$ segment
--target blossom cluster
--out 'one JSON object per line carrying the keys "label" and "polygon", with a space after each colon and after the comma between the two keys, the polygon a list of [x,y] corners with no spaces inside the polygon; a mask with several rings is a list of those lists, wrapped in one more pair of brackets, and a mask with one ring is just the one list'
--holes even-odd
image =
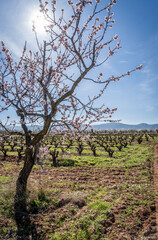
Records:
{"label": "blossom cluster", "polygon": [[[105,92],[111,81],[118,81],[123,77],[129,75],[134,71],[142,69],[142,65],[119,76],[111,76],[106,79],[104,73],[100,72],[96,78],[91,78],[89,74],[94,67],[99,67],[111,57],[120,49],[120,43],[114,41],[118,40],[118,33],[107,41],[106,34],[107,30],[115,23],[114,14],[111,10],[117,0],[109,1],[106,6],[101,4],[99,0],[94,1],[88,0],[79,0],[75,2],[71,0],[67,0],[68,8],[72,14],[66,15],[66,9],[59,14],[58,8],[58,4],[57,0],[45,1],[40,0],[40,9],[48,23],[45,28],[48,35],[47,41],[44,41],[44,45],[38,43],[38,34],[34,28],[34,31],[36,35],[38,51],[27,50],[25,45],[19,61],[15,61],[12,55],[4,42],[1,42],[1,55],[0,90],[1,112],[6,111],[11,107],[15,109],[22,127],[26,134],[31,134],[26,126],[31,124],[39,126],[43,125],[43,131],[41,135],[46,133],[50,127],[59,128],[70,128],[80,131],[85,127],[86,128],[96,121],[111,119],[113,114],[117,108],[111,109],[103,105],[99,107],[95,107],[95,101]],[[95,95],[89,94],[87,102],[82,101],[76,90],[82,81],[99,85],[99,90]],[[40,153],[45,155],[46,149]],[[11,121],[8,116],[6,121]],[[90,15],[87,17],[87,9]],[[36,126],[36,130],[41,130]]]}

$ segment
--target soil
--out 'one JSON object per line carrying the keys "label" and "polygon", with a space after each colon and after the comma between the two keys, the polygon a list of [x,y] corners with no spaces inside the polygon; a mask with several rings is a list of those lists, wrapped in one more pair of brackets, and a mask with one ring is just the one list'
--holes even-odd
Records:
{"label": "soil", "polygon": [[158,144],[156,144],[154,148],[154,185],[155,195],[156,211],[156,218],[157,234],[157,240],[158,238]]}
{"label": "soil", "polygon": [[[158,164],[158,144],[156,144],[154,148],[155,157],[153,167],[146,159],[146,164],[150,167],[153,172],[153,177],[150,184],[154,184],[154,190],[156,194],[155,203],[149,206],[138,206],[136,211],[133,211],[132,214],[127,215],[125,219],[119,224],[120,216],[124,216],[127,212],[128,207],[131,206],[131,200],[127,197],[130,192],[128,185],[136,184],[136,179],[139,175],[143,167],[139,168],[129,168],[128,181],[126,180],[126,169],[122,168],[116,169],[103,169],[105,168],[90,166],[82,167],[53,168],[49,171],[45,170],[42,175],[42,183],[49,184],[49,188],[53,189],[57,186],[58,190],[62,193],[58,195],[58,202],[56,205],[50,206],[42,212],[37,214],[31,214],[32,221],[36,224],[38,233],[43,237],[40,239],[48,239],[55,230],[62,231],[69,230],[69,224],[72,223],[78,219],[89,210],[86,204],[87,194],[94,194],[96,187],[108,187],[110,194],[105,196],[101,196],[103,201],[111,202],[115,196],[117,191],[119,194],[119,200],[111,210],[112,213],[106,222],[102,220],[101,224],[105,239],[116,240],[137,240],[141,239],[146,240],[158,240]],[[10,156],[5,161],[1,161],[2,167],[4,162],[13,162],[12,175],[16,177],[18,173],[18,166],[16,163],[16,157]],[[33,170],[30,177],[30,184],[34,183],[37,184],[39,180],[39,171]],[[55,225],[56,221],[60,216],[64,216],[66,220],[67,218],[72,220],[66,221],[60,226]],[[12,225],[11,220],[3,219],[0,224],[0,227],[8,226],[8,228]],[[0,175],[10,176],[11,175],[10,171],[5,171],[1,166],[0,171]],[[139,202],[142,196],[142,195],[136,192],[137,196],[132,196]],[[122,189],[121,186],[126,182],[128,183],[126,188]],[[44,238],[45,231],[49,234]],[[72,194],[73,190],[78,195]],[[92,214],[91,218],[96,218]],[[138,218],[140,222],[136,223]],[[143,237],[140,238],[141,232]],[[8,232],[8,236],[12,234]],[[10,239],[5,237],[2,239]],[[139,179],[139,184],[142,182]],[[92,228],[92,235],[94,230]],[[13,232],[12,237],[15,236]],[[54,184],[58,182],[58,185]]]}

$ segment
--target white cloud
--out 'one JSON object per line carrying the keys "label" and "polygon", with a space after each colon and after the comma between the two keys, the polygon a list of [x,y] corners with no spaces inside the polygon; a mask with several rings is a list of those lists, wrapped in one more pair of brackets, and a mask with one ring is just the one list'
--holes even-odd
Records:
{"label": "white cloud", "polygon": [[141,90],[148,94],[153,94],[154,93],[154,89],[151,87],[150,80],[149,80],[142,82],[140,85]]}
{"label": "white cloud", "polygon": [[136,53],[135,52],[126,50],[124,53],[130,55],[135,55]]}
{"label": "white cloud", "polygon": [[114,67],[112,63],[106,62],[102,65],[105,70],[105,67],[108,71],[107,74],[111,75],[109,76],[113,75],[118,76],[119,74],[115,67]]}
{"label": "white cloud", "polygon": [[144,73],[150,73],[150,69],[149,68],[145,68],[141,71]]}
{"label": "white cloud", "polygon": [[152,72],[152,70],[150,69],[151,68],[146,66],[142,71],[142,72],[144,75],[143,82],[141,82],[140,86],[141,90],[145,92],[147,94],[153,94],[155,91],[154,83],[157,81],[158,81],[158,75]]}
{"label": "white cloud", "polygon": [[126,60],[120,60],[119,63],[125,64],[123,63],[128,63],[128,61]]}

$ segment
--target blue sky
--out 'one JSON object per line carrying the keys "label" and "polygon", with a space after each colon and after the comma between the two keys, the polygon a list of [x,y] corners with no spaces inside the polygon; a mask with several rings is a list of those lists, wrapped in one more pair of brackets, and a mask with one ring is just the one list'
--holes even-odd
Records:
{"label": "blue sky", "polygon": [[[157,12],[158,6],[158,0],[118,0],[118,2],[113,9],[114,13],[115,23],[111,31],[113,35],[118,34],[122,47],[117,54],[102,66],[99,72],[103,72],[104,76],[115,75],[126,72],[126,71],[134,68],[143,63],[143,69],[140,71],[134,72],[131,76],[124,78],[119,82],[110,84],[106,92],[97,103],[99,105],[104,103],[106,106],[114,108],[117,107],[118,109],[112,119],[121,119],[123,123],[135,124],[144,122],[149,123],[158,123],[158,96],[157,92],[158,86],[158,69],[157,65],[158,61],[158,26],[157,28],[158,18]],[[38,6],[38,0],[0,0],[0,40],[4,40],[9,49],[11,49],[16,55],[17,58],[20,54],[25,41],[27,40],[29,47],[34,47],[33,38],[33,34],[31,30],[30,17]],[[87,90],[95,91],[95,88],[83,85],[81,87],[82,93],[86,95]],[[104,0],[101,0],[102,4],[108,1]]]}

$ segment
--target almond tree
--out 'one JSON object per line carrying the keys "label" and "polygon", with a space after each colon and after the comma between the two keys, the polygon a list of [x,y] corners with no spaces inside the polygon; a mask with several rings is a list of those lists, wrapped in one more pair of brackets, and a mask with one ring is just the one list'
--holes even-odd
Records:
{"label": "almond tree", "polygon": [[[119,38],[117,34],[110,39],[106,39],[107,28],[111,28],[114,23],[112,8],[117,0],[111,0],[105,5],[100,4],[100,0],[93,1],[89,0],[68,1],[65,12],[61,8],[61,15],[57,14],[58,6],[55,0],[48,2],[44,2],[39,0],[40,10],[44,15],[47,22],[45,28],[47,35],[47,39],[41,43],[38,38],[35,26],[33,28],[38,50],[36,51],[27,50],[27,44],[25,43],[21,57],[18,62],[2,40],[1,42],[0,63],[0,98],[1,102],[0,109],[1,114],[9,109],[16,112],[17,116],[10,124],[15,125],[19,122],[23,131],[15,133],[25,137],[25,159],[23,167],[19,174],[16,184],[15,206],[16,218],[20,222],[22,218],[20,212],[26,212],[26,191],[27,181],[36,159],[39,143],[46,135],[51,127],[65,127],[69,129],[80,129],[84,125],[86,127],[93,122],[110,117],[116,109],[110,109],[104,106],[96,107],[95,102],[105,91],[110,82],[118,81],[123,77],[138,69],[142,69],[142,65],[126,73],[116,77],[112,76],[106,79],[103,78],[103,73],[98,71],[98,77],[92,78],[91,70],[98,68],[120,49],[120,43],[115,41]],[[86,84],[94,84],[99,85],[100,89],[98,93],[94,96],[88,96],[88,101],[86,102],[79,98],[76,90],[82,81]],[[10,134],[14,134],[15,131],[10,131],[7,124],[1,121],[0,125]],[[29,124],[42,126],[34,132],[29,130]],[[8,116],[7,123],[9,122],[11,116]]]}

